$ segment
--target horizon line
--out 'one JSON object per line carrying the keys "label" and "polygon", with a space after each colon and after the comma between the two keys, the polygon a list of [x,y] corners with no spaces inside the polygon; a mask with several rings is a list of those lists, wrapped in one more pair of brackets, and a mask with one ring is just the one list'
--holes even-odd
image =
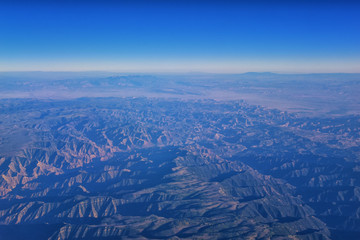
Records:
{"label": "horizon line", "polygon": [[300,75],[315,74],[360,74],[360,72],[290,72],[268,71],[255,71],[233,72],[217,72],[195,71],[180,71],[182,72],[176,71],[141,71],[137,72],[129,71],[121,71],[99,70],[9,70],[11,71],[6,70],[4,71],[0,70],[0,74],[5,73],[105,73],[128,74],[201,74],[222,75],[226,75],[247,74],[251,73],[258,74],[270,74],[287,75],[296,74]]}

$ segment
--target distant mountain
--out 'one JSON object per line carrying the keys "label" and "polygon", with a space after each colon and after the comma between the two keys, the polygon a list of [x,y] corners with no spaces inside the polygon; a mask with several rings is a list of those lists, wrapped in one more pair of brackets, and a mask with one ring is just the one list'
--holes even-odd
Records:
{"label": "distant mountain", "polygon": [[228,100],[245,100],[251,104],[263,106],[272,109],[279,109],[283,111],[294,112],[310,116],[340,116],[346,114],[355,114],[359,112],[360,106],[358,99],[360,92],[360,74],[278,74],[269,72],[259,73],[253,72],[240,74],[139,74],[97,73],[59,73],[36,72],[32,73],[0,73],[0,99],[13,98],[58,99],[72,99],[86,97],[138,97],[161,98],[165,99],[174,98],[185,100],[205,99]]}
{"label": "distant mountain", "polygon": [[247,76],[271,76],[280,75],[275,73],[269,72],[247,72],[240,75]]}

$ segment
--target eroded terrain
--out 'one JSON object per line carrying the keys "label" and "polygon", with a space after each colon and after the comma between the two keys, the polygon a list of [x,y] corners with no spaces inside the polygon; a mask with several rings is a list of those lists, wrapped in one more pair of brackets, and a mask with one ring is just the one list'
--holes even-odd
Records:
{"label": "eroded terrain", "polygon": [[[360,227],[359,116],[354,116],[323,119],[302,117],[277,110],[269,110],[240,101],[188,100],[141,98],[86,98],[75,100],[31,100],[17,99],[1,100],[1,135],[4,140],[0,159],[1,187],[0,232],[2,236],[21,237],[19,231],[31,234],[35,239],[104,238],[193,238],[324,239],[336,236],[339,231],[346,231],[354,236],[360,232]],[[24,135],[17,147],[4,147],[11,138],[8,129]]]}

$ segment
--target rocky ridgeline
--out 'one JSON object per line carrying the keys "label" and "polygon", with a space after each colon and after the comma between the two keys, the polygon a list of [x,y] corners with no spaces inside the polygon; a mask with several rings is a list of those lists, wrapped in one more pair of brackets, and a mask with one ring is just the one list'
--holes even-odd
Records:
{"label": "rocky ridgeline", "polygon": [[185,238],[192,239],[196,238],[311,239],[325,239],[336,236],[336,231],[347,230],[355,234],[360,231],[357,226],[360,220],[359,187],[359,119],[356,115],[345,118],[327,119],[302,118],[275,110],[268,110],[239,101],[218,102],[213,100],[191,101],[165,100],[142,98],[100,98],[62,101],[1,100],[0,123],[1,138],[0,147],[0,190],[1,202],[0,213],[0,235],[21,239],[20,233],[32,235],[34,239],[105,238],[113,237],[132,238]]}

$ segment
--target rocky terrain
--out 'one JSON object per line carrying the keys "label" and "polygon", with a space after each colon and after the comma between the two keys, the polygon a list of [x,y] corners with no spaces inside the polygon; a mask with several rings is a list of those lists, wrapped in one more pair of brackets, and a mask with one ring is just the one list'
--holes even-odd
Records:
{"label": "rocky terrain", "polygon": [[355,114],[332,114],[317,116],[293,113],[254,105],[242,100],[225,99],[150,97],[107,97],[54,99],[2,98],[0,104],[0,239],[359,239],[360,232],[360,116]]}

